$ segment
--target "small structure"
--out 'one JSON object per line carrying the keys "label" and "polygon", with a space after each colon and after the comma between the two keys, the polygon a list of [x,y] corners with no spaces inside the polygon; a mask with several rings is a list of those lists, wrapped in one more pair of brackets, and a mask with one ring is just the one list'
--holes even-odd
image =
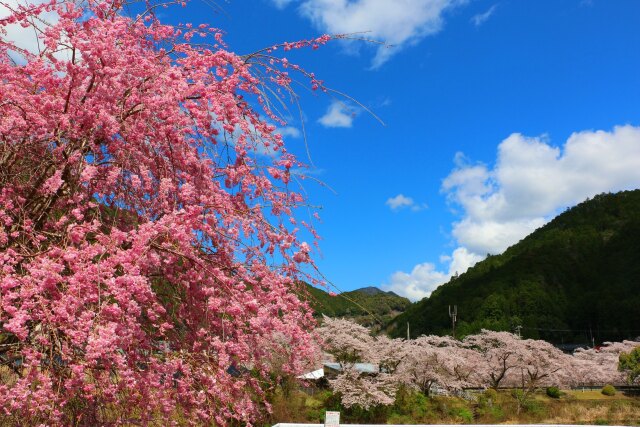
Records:
{"label": "small structure", "polygon": [[316,370],[297,376],[298,379],[311,380],[316,380],[324,377],[324,370],[325,369],[321,368],[317,370]]}
{"label": "small structure", "polygon": [[[323,367],[324,365],[325,375],[329,378],[335,378],[342,370],[342,364],[335,362],[324,362]],[[372,374],[376,374],[379,373],[378,366],[370,363],[355,363],[351,366],[359,373]]]}
{"label": "small structure", "polygon": [[[323,367],[319,369],[305,373],[296,377],[299,379],[310,380],[317,380],[323,378],[333,379],[342,371],[342,367],[340,363],[336,362],[323,362]],[[370,363],[353,363],[353,369],[360,373],[371,374],[379,373],[378,366]]]}

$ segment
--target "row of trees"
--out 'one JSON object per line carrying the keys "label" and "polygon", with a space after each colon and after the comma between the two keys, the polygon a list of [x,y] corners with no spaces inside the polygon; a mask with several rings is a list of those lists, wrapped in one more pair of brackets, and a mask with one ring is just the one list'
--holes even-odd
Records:
{"label": "row of trees", "polygon": [[[518,390],[517,397],[525,400],[539,387],[546,386],[568,387],[584,385],[625,384],[627,380],[637,380],[637,375],[627,377],[626,373],[618,370],[620,355],[632,352],[640,343],[629,341],[607,344],[603,348],[579,350],[572,355],[566,354],[547,342],[541,340],[521,339],[512,333],[483,330],[480,334],[467,336],[462,342],[449,337],[433,336],[422,336],[414,340],[392,339],[385,336],[373,337],[368,329],[347,320],[325,318],[323,326],[318,329],[324,348],[341,366],[341,371],[335,379],[330,382],[333,389],[341,394],[344,406],[360,405],[364,408],[393,403],[398,388],[402,386],[410,387],[428,395],[435,390],[451,393],[460,392],[468,388],[487,388],[510,387]],[[356,361],[374,364],[376,372],[372,374],[356,369]]]}

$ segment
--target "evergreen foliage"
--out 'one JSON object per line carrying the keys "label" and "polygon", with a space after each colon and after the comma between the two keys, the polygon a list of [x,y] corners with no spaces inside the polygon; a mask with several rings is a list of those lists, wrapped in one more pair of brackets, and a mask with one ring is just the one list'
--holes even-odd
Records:
{"label": "evergreen foliage", "polygon": [[500,255],[491,255],[462,275],[455,277],[392,321],[386,330],[393,336],[404,336],[406,322],[410,323],[413,337],[423,334],[451,334],[451,323],[446,307],[454,304],[458,306],[459,320],[456,330],[458,337],[476,333],[482,329],[513,331],[521,325],[524,338],[544,339],[556,343],[592,343],[592,337],[596,343],[633,338],[640,335],[640,225],[640,189],[612,194],[601,194],[566,211]]}
{"label": "evergreen foliage", "polygon": [[619,361],[618,369],[626,373],[629,384],[634,384],[640,377],[640,346],[627,353],[624,352],[620,354]]}
{"label": "evergreen foliage", "polygon": [[560,389],[558,387],[552,386],[546,388],[546,395],[552,398],[558,399],[561,395]]}
{"label": "evergreen foliage", "polygon": [[613,396],[616,394],[616,390],[615,387],[609,384],[607,384],[601,389],[601,393],[606,396]]}

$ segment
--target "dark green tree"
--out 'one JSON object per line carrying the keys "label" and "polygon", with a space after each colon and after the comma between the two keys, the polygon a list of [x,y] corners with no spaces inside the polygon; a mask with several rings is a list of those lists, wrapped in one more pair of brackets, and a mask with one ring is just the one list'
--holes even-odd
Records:
{"label": "dark green tree", "polygon": [[619,358],[619,362],[618,369],[623,372],[627,373],[628,378],[628,382],[631,384],[635,383],[640,377],[640,345],[628,353],[621,353]]}

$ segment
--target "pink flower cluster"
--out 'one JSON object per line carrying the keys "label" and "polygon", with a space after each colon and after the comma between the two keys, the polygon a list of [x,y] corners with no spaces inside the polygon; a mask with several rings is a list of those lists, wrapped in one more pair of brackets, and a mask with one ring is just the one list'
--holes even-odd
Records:
{"label": "pink flower cluster", "polygon": [[[0,413],[19,424],[86,425],[140,423],[181,418],[195,424],[253,423],[268,410],[264,398],[274,366],[297,373],[314,351],[310,331],[314,323],[308,306],[295,295],[302,277],[301,264],[313,264],[310,245],[301,241],[294,225],[296,209],[306,201],[286,188],[292,169],[300,166],[263,115],[273,118],[264,89],[276,94],[289,90],[281,70],[263,61],[263,56],[242,57],[225,50],[219,31],[206,26],[181,28],[161,24],[150,9],[135,19],[124,16],[120,0],[52,1],[33,4],[0,1],[10,14],[0,20],[0,309],[0,368],[9,380],[0,383]],[[32,27],[39,36],[40,52],[23,50],[5,38],[5,25]],[[54,24],[41,26],[40,14],[48,12],[60,17]],[[325,37],[286,47],[314,47],[329,40]],[[211,43],[189,43],[193,37],[212,38]],[[247,99],[255,99],[266,111],[252,109]],[[262,82],[255,75],[279,76]],[[268,146],[273,156],[261,155]]]}

